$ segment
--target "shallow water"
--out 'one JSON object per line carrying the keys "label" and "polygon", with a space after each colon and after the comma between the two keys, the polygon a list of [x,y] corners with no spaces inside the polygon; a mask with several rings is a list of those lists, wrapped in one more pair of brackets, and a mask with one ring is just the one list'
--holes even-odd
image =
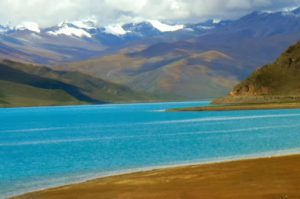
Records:
{"label": "shallow water", "polygon": [[192,112],[173,113],[161,111],[168,108],[207,105],[208,102],[187,102],[185,103],[165,103],[117,105],[81,106],[60,107],[0,109],[0,198],[28,191],[77,181],[120,171],[133,170],[140,168],[148,168],[160,166],[229,159],[235,157],[259,156],[259,154],[291,153],[300,152],[300,110],[273,110],[251,111],[209,112]]}

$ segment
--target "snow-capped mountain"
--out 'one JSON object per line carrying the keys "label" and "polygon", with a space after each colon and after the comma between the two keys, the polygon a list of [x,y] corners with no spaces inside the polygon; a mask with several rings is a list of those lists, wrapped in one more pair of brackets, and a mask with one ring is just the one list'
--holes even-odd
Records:
{"label": "snow-capped mountain", "polygon": [[186,26],[186,28],[192,31],[201,32],[205,32],[209,30],[211,30],[222,27],[226,26],[232,23],[232,21],[228,20],[212,19],[201,23],[195,24],[191,24]]}
{"label": "snow-capped mountain", "polygon": [[300,14],[300,7],[298,8],[296,8],[291,11],[289,12],[291,12],[295,15],[299,16]]}
{"label": "snow-capped mountain", "polygon": [[137,23],[117,24],[113,24],[104,26],[99,26],[95,20],[80,20],[82,21],[63,22],[55,26],[50,27],[42,28],[36,23],[32,22],[24,22],[16,26],[12,27],[0,26],[0,33],[5,34],[10,34],[18,32],[29,32],[42,35],[55,36],[64,36],[82,38],[99,38],[99,34],[109,36],[118,37],[122,39],[137,37],[137,38],[153,36],[162,35],[166,33],[185,31],[193,29],[195,31],[202,30],[208,30],[212,29],[216,27],[216,22],[212,23],[213,20],[196,25],[170,24],[165,23],[155,20],[147,20],[141,21]]}
{"label": "snow-capped mountain", "polygon": [[[213,19],[203,22],[195,24],[170,24],[155,20],[140,20],[139,22],[135,22],[124,24],[114,24],[102,26],[97,24],[97,21],[93,19],[87,19],[83,20],[73,21],[68,21],[64,22],[52,27],[40,28],[38,24],[34,22],[24,22],[20,24],[13,27],[0,25],[0,33],[10,33],[13,31],[28,31],[36,33],[52,35],[53,36],[61,36],[61,35],[77,37],[84,37],[91,38],[100,33],[104,34],[108,34],[120,37],[125,37],[129,35],[133,35],[146,36],[156,35],[165,33],[185,31],[201,31],[210,30],[221,27],[226,26],[232,23],[232,21],[217,19]],[[237,21],[244,20],[246,16],[247,18],[255,16],[264,17],[287,17],[294,18],[300,16],[300,8],[295,8],[297,9],[292,9],[274,12],[266,11],[253,12]]]}
{"label": "snow-capped mountain", "polygon": [[158,41],[155,37],[160,36],[160,41],[165,40],[163,35],[170,33],[179,32],[184,29],[184,25],[173,25],[151,20],[143,21],[139,23],[118,24],[106,25],[104,26],[98,25],[96,21],[92,19],[86,19],[88,20],[71,21],[67,21],[51,27],[40,27],[39,24],[32,22],[24,22],[15,26],[0,26],[0,42],[1,42],[9,47],[17,49],[22,52],[18,57],[29,57],[29,61],[43,63],[58,62],[76,61],[102,55],[108,52],[113,52],[121,49],[127,47],[133,42],[145,42],[149,45]]}
{"label": "snow-capped mountain", "polygon": [[[149,36],[151,32],[152,33],[156,34],[158,33],[173,32],[179,31],[184,29],[185,25],[172,25],[168,24],[155,20],[150,20],[142,21],[138,23],[118,24],[114,24],[103,26],[97,26],[96,21],[92,20],[83,20],[81,21],[63,22],[55,26],[41,29],[37,23],[31,22],[24,22],[14,27],[8,27],[8,29],[16,31],[28,31],[38,33],[43,33],[55,36],[63,35],[68,36],[83,37],[87,37],[91,38],[97,32],[101,32],[104,34],[110,34],[116,36],[122,36],[131,34],[145,35]],[[0,25],[0,30],[2,33],[8,31],[6,27]]]}
{"label": "snow-capped mountain", "polygon": [[91,38],[92,36],[85,28],[81,28],[69,23],[63,23],[58,26],[51,29],[53,30],[49,30],[45,33],[56,36],[63,35],[69,36],[82,37],[86,37]]}
{"label": "snow-capped mountain", "polygon": [[134,49],[138,46],[148,46],[160,43],[167,43],[179,41],[191,40],[206,36],[212,37],[206,40],[212,40],[212,43],[222,39],[226,42],[228,38],[222,38],[225,36],[238,40],[242,38],[250,38],[267,37],[285,34],[291,38],[299,37],[296,33],[300,32],[300,8],[273,12],[254,12],[239,19],[231,21],[218,19],[213,19],[194,24],[172,24],[155,20],[143,20],[135,21],[124,24],[116,24],[104,25],[98,24],[96,20],[92,19],[88,19],[75,21],[66,21],[51,27],[40,27],[39,24],[32,22],[25,22],[15,26],[0,25],[0,42],[10,48],[14,48],[22,52],[21,59],[28,56],[29,61],[43,63],[77,61],[113,53],[123,49]]}
{"label": "snow-capped mountain", "polygon": [[40,28],[38,24],[33,22],[24,22],[18,25],[14,28],[17,31],[25,31],[27,30],[32,32],[39,33],[41,32]]}
{"label": "snow-capped mountain", "polygon": [[148,35],[156,35],[160,33],[160,31],[153,26],[150,22],[141,22],[137,23],[130,23],[123,25],[123,29],[127,32],[134,34],[141,35],[139,36]]}
{"label": "snow-capped mountain", "polygon": [[91,30],[93,30],[97,29],[96,21],[94,20],[81,20],[83,21],[64,22],[61,23],[56,26],[54,26],[50,28],[46,28],[44,31],[47,35],[48,34],[55,36],[63,35],[67,36],[80,37],[85,37],[90,38],[92,37]]}
{"label": "snow-capped mountain", "polygon": [[125,35],[129,33],[131,33],[131,32],[124,29],[122,25],[118,24],[112,24],[114,25],[109,25],[104,28],[104,32],[108,34],[111,34],[116,36],[120,36]]}
{"label": "snow-capped mountain", "polygon": [[1,34],[8,32],[10,28],[8,26],[4,26],[0,25],[0,34],[3,33]]}
{"label": "snow-capped mountain", "polygon": [[143,36],[150,36],[157,35],[165,33],[176,32],[181,31],[185,29],[185,25],[172,25],[160,22],[161,21],[153,20],[148,20],[144,21],[136,23],[131,23],[125,24],[122,26],[120,27],[123,29],[124,33],[129,34]]}

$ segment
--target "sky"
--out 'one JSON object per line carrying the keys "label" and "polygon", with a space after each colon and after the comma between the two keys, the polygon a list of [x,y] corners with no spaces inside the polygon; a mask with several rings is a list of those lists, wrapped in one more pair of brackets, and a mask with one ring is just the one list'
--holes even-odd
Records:
{"label": "sky", "polygon": [[70,21],[93,18],[97,21],[98,25],[104,25],[131,22],[130,21],[145,19],[158,20],[171,23],[189,23],[200,22],[209,19],[233,19],[254,11],[260,11],[264,10],[271,11],[300,6],[300,0],[0,0],[0,23],[6,25],[16,25],[23,22],[36,22],[45,27],[57,24],[64,21]]}

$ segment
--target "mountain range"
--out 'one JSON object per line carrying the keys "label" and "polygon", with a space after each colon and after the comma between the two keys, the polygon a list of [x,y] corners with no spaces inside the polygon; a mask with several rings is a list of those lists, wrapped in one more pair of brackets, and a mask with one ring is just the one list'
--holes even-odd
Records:
{"label": "mountain range", "polygon": [[[124,50],[114,53],[85,61],[54,66],[58,70],[71,70],[78,71],[129,86],[134,90],[155,93],[159,95],[170,96],[176,99],[187,99],[191,100],[212,98],[226,94],[233,86],[250,74],[260,66],[271,62],[277,58],[288,46],[299,40],[300,30],[300,19],[298,13],[298,9],[288,12],[276,12],[272,13],[256,12],[252,13],[237,20],[225,23],[217,27],[200,32],[193,36],[187,38],[183,37],[175,41],[167,40],[146,46],[140,46],[138,42],[131,46],[134,50]],[[170,34],[179,34],[179,32],[173,32]]]}
{"label": "mountain range", "polygon": [[[213,28],[217,25],[211,21],[190,27],[182,25],[169,25],[153,20],[142,21],[137,23],[130,23],[121,25],[115,24],[102,27],[97,26],[96,22],[92,20],[81,20],[83,21],[64,22],[54,26],[40,29],[38,24],[31,22],[24,23],[13,27],[7,26],[0,26],[0,40],[3,47],[0,48],[0,57],[6,57],[9,55],[13,58],[22,61],[44,64],[54,64],[89,59],[87,58],[97,57],[112,53],[124,48],[129,48],[133,45],[148,45],[169,39],[175,41],[184,38],[189,38],[193,35],[196,36],[198,32],[204,31],[209,28]],[[14,52],[9,54],[8,51]]]}
{"label": "mountain range", "polygon": [[190,100],[213,98],[223,95],[229,92],[233,86],[248,76],[260,66],[272,62],[289,46],[300,39],[300,8],[294,10],[273,12],[254,12],[235,20],[210,20],[196,24],[169,24],[151,20],[121,24],[108,25],[103,27],[99,26],[92,20],[86,20],[71,22],[64,22],[55,26],[41,29],[36,23],[25,23],[14,27],[6,26],[0,26],[0,59],[8,59],[29,64],[40,65],[39,67],[58,72],[75,72],[110,83],[123,86],[135,93],[146,93],[159,99]]}

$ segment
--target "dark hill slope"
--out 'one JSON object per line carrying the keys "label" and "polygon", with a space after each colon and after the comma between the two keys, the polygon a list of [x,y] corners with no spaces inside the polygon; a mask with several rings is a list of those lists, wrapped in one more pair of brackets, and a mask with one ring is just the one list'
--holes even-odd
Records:
{"label": "dark hill slope", "polygon": [[[85,103],[98,103],[119,102],[142,101],[146,98],[154,99],[149,96],[142,93],[135,92],[126,87],[122,86],[106,81],[76,72],[57,71],[44,67],[33,65],[25,64],[9,61],[4,61],[0,63],[0,79],[1,83],[0,98],[2,106],[22,106],[59,105]],[[32,103],[27,103],[28,100],[31,99]],[[28,89],[28,93],[24,91]],[[38,102],[40,98],[42,102]],[[22,89],[25,89],[22,93]],[[59,100],[57,101],[56,96]],[[46,96],[48,96],[46,101]]]}
{"label": "dark hill slope", "polygon": [[85,104],[82,102],[65,92],[61,90],[56,90],[44,89],[31,86],[25,84],[21,84],[9,81],[0,80],[0,107],[17,107],[24,106],[22,107],[29,106],[43,106],[62,105],[66,105]]}

